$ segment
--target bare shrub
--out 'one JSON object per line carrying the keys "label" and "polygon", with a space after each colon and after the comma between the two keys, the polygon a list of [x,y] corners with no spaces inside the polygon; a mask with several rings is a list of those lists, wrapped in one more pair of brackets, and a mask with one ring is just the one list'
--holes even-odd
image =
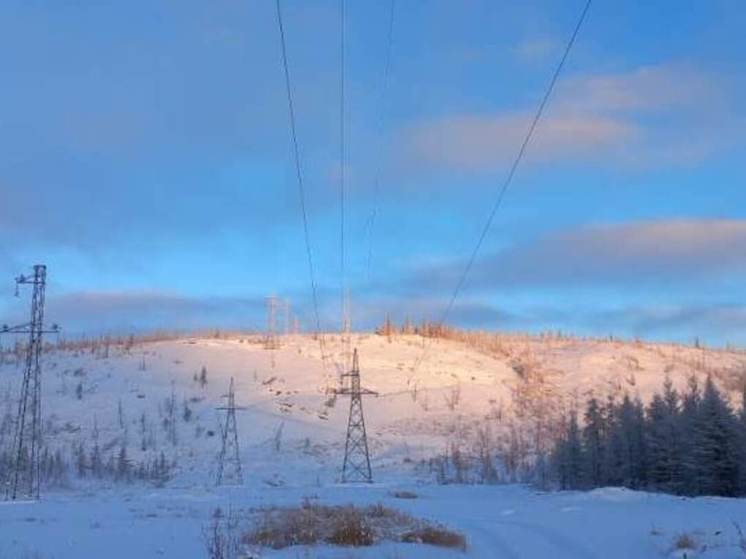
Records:
{"label": "bare shrub", "polygon": [[673,550],[690,550],[695,551],[698,547],[696,539],[690,534],[685,532],[677,535],[674,540],[673,545]]}
{"label": "bare shrub", "polygon": [[379,504],[363,507],[349,506],[328,506],[305,501],[300,507],[272,508],[259,511],[253,528],[240,539],[244,544],[279,549],[297,545],[314,545],[322,542],[334,545],[359,547],[372,545],[381,540],[421,543],[464,549],[466,544],[463,536],[447,529],[412,517],[395,509]]}
{"label": "bare shrub", "polygon": [[333,515],[332,520],[333,524],[330,535],[326,539],[327,543],[338,545],[353,546],[357,547],[362,546],[371,546],[375,541],[374,534],[366,519],[364,513],[351,506],[341,514]]}
{"label": "bare shrub", "polygon": [[417,499],[418,497],[419,496],[415,493],[410,491],[404,490],[400,490],[402,491],[396,491],[391,494],[394,498],[403,499]]}
{"label": "bare shrub", "polygon": [[208,526],[203,528],[202,533],[206,549],[208,559],[238,559],[241,551],[241,544],[237,534],[238,524],[238,519],[231,510],[226,517],[220,508],[216,508],[212,517],[212,521]]}
{"label": "bare shrub", "polygon": [[242,541],[246,543],[258,545],[275,549],[280,549],[295,545],[311,545],[319,542],[319,522],[314,505],[305,504],[298,508],[279,509],[262,511],[262,516],[254,529],[243,536]]}
{"label": "bare shrub", "polygon": [[466,550],[466,539],[464,535],[441,526],[424,526],[406,533],[402,537],[402,541],[409,543],[420,543],[442,547],[457,549],[464,551]]}
{"label": "bare shrub", "polygon": [[448,393],[444,395],[444,398],[446,405],[450,411],[454,411],[458,406],[460,402],[461,394],[461,390],[460,385],[456,385],[450,388]]}

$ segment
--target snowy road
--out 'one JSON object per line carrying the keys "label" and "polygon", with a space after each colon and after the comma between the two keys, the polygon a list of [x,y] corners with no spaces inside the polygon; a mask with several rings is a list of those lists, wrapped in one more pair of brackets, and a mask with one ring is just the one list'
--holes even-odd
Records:
{"label": "snowy road", "polygon": [[370,487],[307,487],[261,488],[225,491],[174,489],[92,495],[55,494],[38,503],[0,504],[0,557],[4,559],[35,557],[50,559],[110,558],[117,559],[171,557],[204,558],[201,532],[215,507],[232,508],[240,514],[248,508],[266,505],[299,504],[304,497],[318,498],[321,503],[383,503],[463,531],[470,542],[466,553],[409,544],[386,544],[362,550],[334,549],[324,546],[306,550],[294,549],[264,552],[265,558],[403,557],[425,558],[476,557],[508,559],[563,558],[569,559],[667,557],[676,536],[686,531],[708,550],[700,556],[719,559],[744,557],[738,546],[733,520],[746,525],[746,500],[705,498],[686,499],[614,489],[599,490],[589,494],[575,493],[541,494],[519,486],[402,486],[418,493],[419,499],[404,500],[391,497],[392,486],[378,485]]}

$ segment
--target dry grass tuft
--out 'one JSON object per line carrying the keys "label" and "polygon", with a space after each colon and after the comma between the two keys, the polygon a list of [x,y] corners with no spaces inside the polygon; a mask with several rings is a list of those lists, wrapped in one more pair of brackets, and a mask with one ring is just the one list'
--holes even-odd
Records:
{"label": "dry grass tuft", "polygon": [[465,551],[466,547],[466,539],[464,535],[450,530],[441,526],[434,526],[428,525],[411,531],[406,533],[402,536],[402,541],[410,543],[420,543],[442,547],[445,547]]}
{"label": "dry grass tuft", "polygon": [[349,506],[328,506],[305,501],[300,507],[293,507],[264,509],[257,512],[253,528],[241,537],[244,544],[280,549],[296,545],[312,545],[320,543],[354,547],[369,546],[383,540],[426,544],[459,549],[466,549],[466,540],[463,535],[412,517],[395,509],[379,504],[363,507]]}
{"label": "dry grass tuft", "polygon": [[673,549],[676,550],[696,550],[698,546],[696,539],[691,535],[687,533],[681,533],[674,538]]}
{"label": "dry grass tuft", "polygon": [[358,509],[351,506],[340,515],[333,515],[332,520],[333,524],[331,529],[331,533],[326,539],[327,543],[337,545],[352,546],[356,547],[373,545],[375,542],[374,534],[368,522],[364,513]]}
{"label": "dry grass tuft", "polygon": [[396,491],[391,494],[394,498],[403,499],[417,499],[419,495],[415,493],[410,491],[404,490],[400,490],[402,491]]}

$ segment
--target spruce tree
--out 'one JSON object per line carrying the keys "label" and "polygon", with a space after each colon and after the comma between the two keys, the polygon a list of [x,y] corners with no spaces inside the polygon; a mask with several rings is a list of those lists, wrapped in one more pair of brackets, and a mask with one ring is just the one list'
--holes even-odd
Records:
{"label": "spruce tree", "polygon": [[576,410],[572,410],[569,419],[566,438],[563,445],[563,452],[561,457],[564,474],[564,489],[580,489],[583,484],[583,453],[581,435]]}
{"label": "spruce tree", "polygon": [[744,383],[741,394],[741,405],[739,410],[735,427],[736,435],[736,441],[739,449],[738,458],[739,471],[738,474],[739,495],[746,495],[746,381]]}
{"label": "spruce tree", "polygon": [[119,481],[123,481],[127,482],[130,481],[130,475],[131,465],[127,455],[126,446],[121,446],[117,459],[116,472],[116,479]]}
{"label": "spruce tree", "polygon": [[86,477],[87,472],[88,468],[88,463],[86,458],[86,454],[85,447],[81,441],[75,448],[76,462],[76,466],[78,477],[82,478]]}
{"label": "spruce tree", "polygon": [[614,477],[617,484],[633,488],[639,488],[642,483],[645,460],[645,451],[643,447],[643,434],[644,428],[642,424],[643,419],[641,405],[639,407],[631,400],[629,396],[625,395],[620,405],[613,410],[614,419],[612,439],[610,446],[618,446],[618,467]]}
{"label": "spruce tree", "polygon": [[696,427],[702,396],[697,378],[693,373],[688,380],[688,388],[682,399],[680,419],[680,430],[682,434],[681,442],[682,460],[681,472],[682,480],[680,491],[685,494],[697,494],[696,475],[697,467],[694,458],[696,443],[695,439],[692,435]]}
{"label": "spruce tree", "polygon": [[585,473],[587,479],[590,484],[595,487],[603,485],[605,481],[604,476],[603,466],[605,451],[605,442],[604,437],[605,433],[604,418],[599,404],[596,398],[592,397],[588,401],[584,419],[585,423],[583,430]]}
{"label": "spruce tree", "polygon": [[643,403],[638,396],[633,403],[633,420],[631,438],[630,443],[633,449],[632,460],[633,479],[638,481],[632,488],[642,488],[646,487],[648,482],[649,452],[645,435],[645,415]]}
{"label": "spruce tree", "polygon": [[729,406],[715,386],[712,380],[709,376],[706,381],[693,434],[694,447],[692,455],[694,466],[697,493],[709,495],[733,496],[738,493],[738,463],[737,428],[735,419]]}

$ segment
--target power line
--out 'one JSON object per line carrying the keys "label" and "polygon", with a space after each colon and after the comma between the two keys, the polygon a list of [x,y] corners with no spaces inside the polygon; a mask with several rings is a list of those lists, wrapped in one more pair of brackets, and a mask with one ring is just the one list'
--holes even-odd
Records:
{"label": "power line", "polygon": [[350,334],[351,327],[350,308],[350,298],[346,280],[346,181],[346,128],[345,124],[346,94],[345,88],[346,84],[345,73],[346,59],[345,55],[346,31],[346,0],[340,0],[340,54],[339,129],[340,143],[339,147],[340,169],[340,310],[341,314],[340,331],[342,346],[342,368],[338,371],[342,374],[346,373],[350,365],[350,347],[351,343]]}
{"label": "power line", "polygon": [[[574,44],[593,0],[587,0],[571,36],[566,46],[562,56],[551,78],[547,89],[540,103],[517,153],[507,175],[502,184],[495,202],[482,229],[475,246],[464,269],[461,274],[455,288],[439,322],[440,327],[444,324],[450,313],[456,300],[459,295],[470,272],[481,247],[491,227],[497,212],[501,206],[506,192],[510,186],[543,113],[571,50]],[[415,363],[414,369],[416,370],[426,355],[430,345],[426,345],[420,357]]]}
{"label": "power line", "polygon": [[276,0],[276,6],[278,25],[281,42],[281,49],[291,130],[293,152],[301,211],[310,282],[316,327],[316,333],[319,339],[323,367],[326,372],[326,361],[327,357],[324,339],[321,329],[317,289],[308,223],[305,193],[297,136],[296,119],[293,101],[287,53],[285,34],[280,0]]}
{"label": "power line", "polygon": [[386,95],[388,91],[392,53],[393,36],[395,9],[396,0],[391,0],[390,5],[387,35],[387,41],[382,85],[381,94],[379,102],[380,107],[377,131],[379,142],[374,177],[373,208],[370,215],[368,224],[367,276],[370,282],[373,245],[373,235],[375,223],[379,212],[378,203],[380,184],[380,180],[383,152],[383,143],[382,138]]}
{"label": "power line", "polygon": [[340,161],[340,299],[342,307],[344,309],[345,287],[345,196],[345,163],[346,157],[345,134],[345,10],[346,4],[345,0],[340,0],[340,66],[339,99],[340,103],[339,108],[339,131],[340,143],[339,147],[340,151],[339,155]]}

